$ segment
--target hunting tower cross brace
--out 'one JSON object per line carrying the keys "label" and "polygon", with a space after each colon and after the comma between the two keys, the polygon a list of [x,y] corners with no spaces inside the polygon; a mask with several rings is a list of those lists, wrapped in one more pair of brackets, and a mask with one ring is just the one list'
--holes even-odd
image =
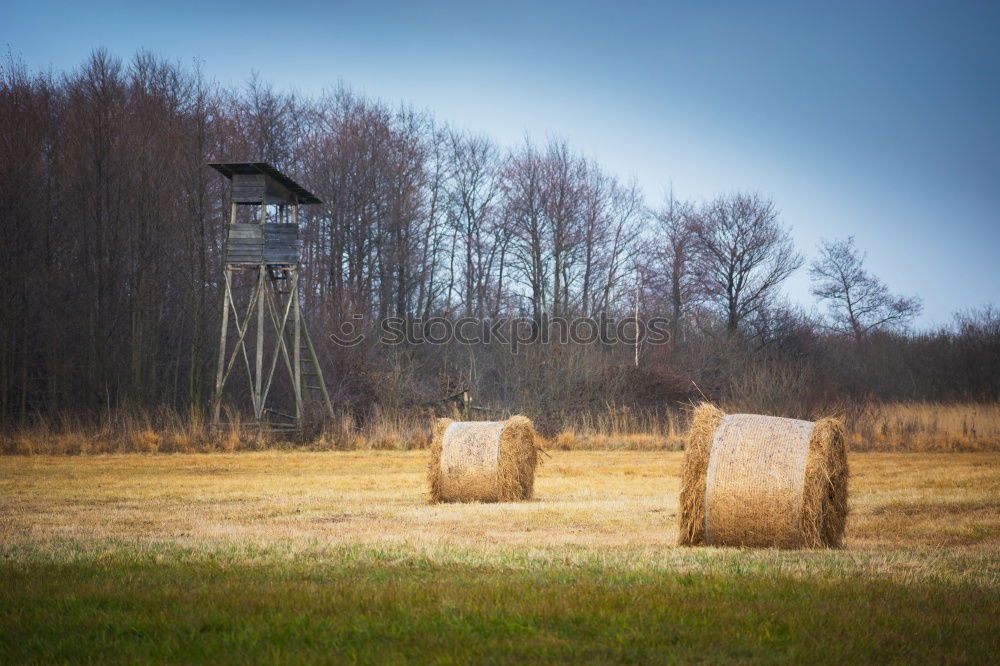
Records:
{"label": "hunting tower cross brace", "polygon": [[[209,165],[231,180],[231,203],[223,259],[224,290],[217,374],[212,406],[214,424],[220,424],[223,393],[236,365],[242,365],[248,380],[255,425],[281,430],[294,430],[299,427],[309,405],[318,403],[325,412],[332,415],[332,406],[315,349],[303,316],[299,291],[300,259],[298,232],[298,210],[300,205],[322,203],[317,197],[268,163],[213,163]],[[277,401],[271,390],[274,385],[279,358],[288,374],[292,402],[282,409],[267,406]],[[226,353],[231,314],[236,336],[235,347]],[[247,344],[251,329],[255,343],[252,355]],[[244,287],[241,291],[236,284],[238,275]],[[242,315],[237,300],[246,306]]]}

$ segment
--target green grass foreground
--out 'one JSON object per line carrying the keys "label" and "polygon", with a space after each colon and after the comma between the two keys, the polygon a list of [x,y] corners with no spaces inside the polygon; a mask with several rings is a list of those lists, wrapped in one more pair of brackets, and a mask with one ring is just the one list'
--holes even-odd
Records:
{"label": "green grass foreground", "polygon": [[249,544],[186,547],[180,544],[106,542],[5,545],[0,550],[0,662],[335,662],[396,663],[639,662],[733,661],[986,663],[996,658],[998,609],[995,587],[971,581],[932,577],[906,581],[860,575],[837,555],[806,553],[760,558],[751,551],[683,551],[684,567],[646,566],[625,558],[557,557],[513,551],[485,559],[432,555],[407,548],[383,549],[367,546],[293,549]]}

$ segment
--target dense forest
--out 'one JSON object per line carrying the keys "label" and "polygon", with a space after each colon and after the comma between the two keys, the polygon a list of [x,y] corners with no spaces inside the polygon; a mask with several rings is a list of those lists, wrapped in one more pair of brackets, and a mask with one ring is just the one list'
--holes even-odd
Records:
{"label": "dense forest", "polygon": [[[0,411],[6,424],[60,411],[86,415],[127,405],[203,414],[212,396],[221,303],[221,258],[229,183],[205,164],[214,161],[269,161],[325,201],[301,209],[304,303],[335,404],[361,421],[375,409],[427,409],[466,389],[483,409],[523,410],[544,422],[565,413],[619,405],[655,408],[704,396],[792,416],[859,400],[995,401],[1000,398],[1000,312],[990,306],[959,314],[941,330],[913,331],[911,324],[921,305],[918,296],[894,294],[864,266],[864,251],[849,238],[831,238],[816,248],[795,248],[778,202],[759,192],[724,192],[711,201],[652,200],[557,137],[505,146],[405,106],[393,107],[340,86],[316,98],[291,94],[254,76],[240,89],[222,88],[200,70],[141,53],[126,61],[99,50],[72,72],[36,72],[9,56],[0,72],[0,322]],[[665,320],[666,343],[552,341],[523,344],[515,354],[502,342],[385,345],[382,328],[387,317],[415,322],[462,317],[527,322],[534,332],[557,319]],[[808,271],[818,307],[807,311],[784,298],[782,284],[794,271]],[[366,335],[361,345],[339,346],[327,333],[354,328]]]}

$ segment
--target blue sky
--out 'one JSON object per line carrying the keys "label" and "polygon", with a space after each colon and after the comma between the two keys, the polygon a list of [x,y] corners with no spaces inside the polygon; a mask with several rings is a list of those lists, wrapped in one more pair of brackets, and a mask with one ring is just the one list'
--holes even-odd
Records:
{"label": "blue sky", "polygon": [[[695,200],[742,188],[771,194],[805,255],[813,256],[817,239],[855,235],[872,269],[896,291],[924,298],[923,327],[947,323],[953,311],[1000,299],[1000,2],[893,2],[783,3],[753,2],[627,3],[551,2],[328,2],[320,3],[190,2],[153,3],[87,2],[0,2],[0,42],[35,68],[73,69],[98,45],[126,58],[141,47],[185,63],[199,58],[207,75],[225,84],[241,85],[254,69],[276,87],[312,94],[341,82],[370,95],[430,110],[439,118],[509,143],[556,134],[625,179],[635,177],[654,204],[672,183],[676,196]],[[791,279],[787,291],[793,300],[813,308],[805,269]]]}

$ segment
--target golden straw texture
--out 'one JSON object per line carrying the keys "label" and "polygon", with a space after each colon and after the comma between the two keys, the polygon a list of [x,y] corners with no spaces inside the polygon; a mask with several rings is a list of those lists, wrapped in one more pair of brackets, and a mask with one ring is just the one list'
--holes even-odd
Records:
{"label": "golden straw texture", "polygon": [[698,544],[789,548],[838,546],[846,523],[848,471],[843,427],[834,419],[824,419],[816,423],[756,415],[725,415],[713,406],[703,405],[696,410],[686,451],[681,494],[681,523],[678,543],[685,545]]}
{"label": "golden straw texture", "polygon": [[802,514],[803,486],[809,441],[813,428],[812,422],[755,415],[725,415],[714,433],[706,477],[705,520],[705,543],[725,545],[797,547],[800,542],[800,518]]}
{"label": "golden straw texture", "polygon": [[825,418],[816,422],[810,442],[804,481],[802,525],[803,540],[806,547],[836,547],[841,544],[848,514],[848,494],[849,472],[845,431],[841,422],[833,418]]}
{"label": "golden straw texture", "polygon": [[682,476],[682,483],[679,500],[681,511],[678,541],[679,545],[698,545],[704,543],[706,474],[714,433],[723,417],[723,412],[709,403],[703,403],[695,409],[685,449]]}
{"label": "golden straw texture", "polygon": [[485,502],[521,500],[530,498],[533,490],[535,468],[538,461],[538,451],[535,432],[530,421],[521,415],[501,422],[455,422],[442,418],[435,425],[428,476],[432,501],[480,501]]}

